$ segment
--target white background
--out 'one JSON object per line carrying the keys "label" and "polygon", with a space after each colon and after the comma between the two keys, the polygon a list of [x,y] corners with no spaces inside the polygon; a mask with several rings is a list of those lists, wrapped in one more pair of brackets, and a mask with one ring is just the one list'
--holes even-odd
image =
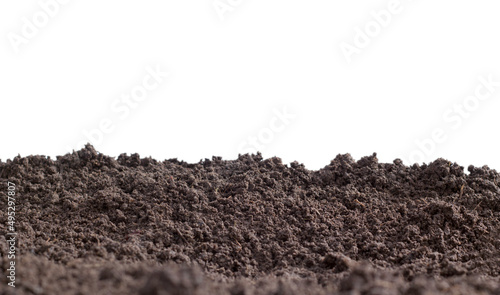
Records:
{"label": "white background", "polygon": [[[248,137],[256,136],[264,157],[278,156],[286,163],[297,160],[310,169],[318,169],[326,165],[339,153],[350,153],[356,160],[377,151],[380,162],[390,162],[401,157],[407,165],[410,161],[427,162],[443,157],[466,167],[470,164],[500,169],[498,130],[499,123],[500,87],[496,86],[487,100],[473,98],[482,78],[500,82],[500,2],[494,0],[464,1],[347,1],[233,0],[175,1],[159,0],[125,1],[68,0],[64,3],[43,0],[39,1],[0,1],[0,86],[1,108],[0,158],[4,161],[17,155],[43,154],[53,157],[81,147],[84,141],[91,141],[98,151],[113,156],[126,152],[162,159],[177,158],[191,163],[215,155],[234,160],[243,146],[248,150]],[[170,75],[126,114],[117,112],[113,107],[151,74],[147,71],[158,67]],[[469,110],[466,115],[458,115],[453,108],[466,103]],[[284,111],[295,117],[283,123],[275,113]],[[97,130],[102,119],[112,124],[105,133]],[[430,139],[435,132],[440,132],[439,142]],[[94,142],[86,137],[85,131],[95,135]],[[345,48],[356,48],[356,53],[346,54]]]}

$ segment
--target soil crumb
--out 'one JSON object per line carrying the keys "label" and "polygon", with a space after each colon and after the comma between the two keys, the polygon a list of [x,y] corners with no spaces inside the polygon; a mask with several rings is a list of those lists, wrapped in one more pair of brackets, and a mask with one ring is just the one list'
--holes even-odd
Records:
{"label": "soil crumb", "polygon": [[[226,294],[230,295],[327,294],[500,294],[500,174],[491,168],[469,166],[467,175],[462,166],[440,158],[429,164],[406,166],[398,158],[392,163],[379,163],[375,153],[356,161],[348,154],[339,155],[321,170],[313,171],[296,162],[285,165],[278,157],[263,159],[260,153],[240,155],[235,161],[214,157],[192,164],[173,159],[163,161],[124,154],[115,159],[97,152],[90,144],[81,150],[52,159],[44,156],[17,157],[0,163],[0,236],[2,275],[0,279],[0,294]],[[16,184],[16,289],[8,286],[8,272],[7,181]]]}

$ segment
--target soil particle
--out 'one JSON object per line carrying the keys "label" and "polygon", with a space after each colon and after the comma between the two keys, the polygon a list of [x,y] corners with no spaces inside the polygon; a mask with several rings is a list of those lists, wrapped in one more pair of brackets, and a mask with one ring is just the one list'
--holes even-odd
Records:
{"label": "soil particle", "polygon": [[[469,174],[459,165],[440,158],[429,164],[406,166],[398,158],[392,163],[379,163],[376,154],[355,161],[349,154],[339,155],[322,169],[313,172],[296,162],[285,166],[279,158],[263,159],[261,155],[240,155],[235,161],[214,157],[192,164],[174,159],[162,161],[123,153],[116,159],[103,155],[88,144],[84,149],[52,159],[42,156],[17,157],[0,163],[0,182],[15,182],[17,188],[16,225],[19,236],[16,277],[17,294],[500,294],[500,202],[499,173],[488,167],[468,167]],[[5,270],[9,261],[6,255],[7,210],[0,210],[1,266]],[[13,288],[7,287],[7,276],[0,276],[0,294],[14,294]],[[1,192],[0,206],[7,208],[5,185]]]}

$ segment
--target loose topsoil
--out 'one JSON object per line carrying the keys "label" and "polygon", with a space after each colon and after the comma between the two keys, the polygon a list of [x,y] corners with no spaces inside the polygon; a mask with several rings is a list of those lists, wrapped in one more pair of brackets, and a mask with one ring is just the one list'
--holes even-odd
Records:
{"label": "loose topsoil", "polygon": [[[295,162],[285,166],[279,158],[263,159],[261,155],[241,155],[237,160],[223,160],[217,156],[192,165],[175,159],[163,161],[123,154],[116,159],[99,153],[88,144],[85,149],[52,159],[42,156],[19,157],[0,163],[0,188],[1,294],[57,294],[435,294],[500,294],[500,174],[487,167],[468,167],[468,175],[462,166],[442,159],[423,165],[404,166],[399,159],[389,164],[379,163],[376,154],[354,161],[349,154],[339,155],[322,169],[314,172]],[[16,184],[16,230],[18,234],[18,247],[16,255],[16,289],[7,286],[7,200],[7,180]]]}

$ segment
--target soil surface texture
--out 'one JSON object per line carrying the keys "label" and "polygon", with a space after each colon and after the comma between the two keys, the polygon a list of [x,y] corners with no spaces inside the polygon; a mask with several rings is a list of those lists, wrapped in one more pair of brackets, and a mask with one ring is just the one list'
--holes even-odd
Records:
{"label": "soil surface texture", "polygon": [[[500,174],[491,168],[469,166],[466,174],[464,167],[441,158],[429,164],[406,166],[397,158],[393,163],[379,163],[375,154],[356,161],[348,154],[339,155],[321,170],[313,171],[296,162],[286,165],[278,158],[263,159],[261,155],[241,155],[235,161],[214,157],[192,164],[173,159],[163,161],[124,154],[114,158],[98,153],[90,144],[84,149],[52,159],[44,156],[17,157],[0,163],[0,270],[0,294],[229,294],[233,295],[284,294],[500,294]],[[11,261],[8,257],[7,181],[16,185],[15,216],[17,239],[15,288],[8,286],[7,269]]]}

